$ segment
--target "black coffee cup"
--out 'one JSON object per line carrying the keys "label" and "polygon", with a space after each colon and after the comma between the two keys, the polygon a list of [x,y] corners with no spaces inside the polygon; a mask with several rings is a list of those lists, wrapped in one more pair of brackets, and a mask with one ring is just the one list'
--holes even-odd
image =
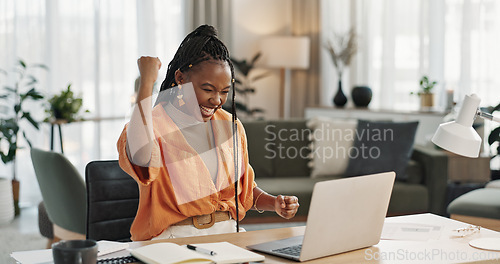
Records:
{"label": "black coffee cup", "polygon": [[54,264],[96,264],[97,260],[98,246],[96,240],[68,240],[66,241],[62,241],[52,244],[52,251]]}

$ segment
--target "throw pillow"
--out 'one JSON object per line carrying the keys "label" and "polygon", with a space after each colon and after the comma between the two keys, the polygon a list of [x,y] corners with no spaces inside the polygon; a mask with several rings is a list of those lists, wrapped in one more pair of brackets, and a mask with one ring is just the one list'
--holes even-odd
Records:
{"label": "throw pillow", "polygon": [[363,120],[359,120],[356,130],[356,136],[353,147],[349,155],[349,162],[345,176],[358,176],[368,174],[390,171],[395,171],[398,180],[405,180],[406,175],[405,173],[408,162],[412,153],[416,131],[418,126],[418,122],[405,122],[401,123],[395,122],[372,122]]}
{"label": "throw pillow", "polygon": [[315,178],[323,176],[334,176],[343,175],[348,165],[349,158],[348,157],[349,152],[353,145],[357,120],[351,119],[333,119],[325,117],[316,117],[308,121],[307,125],[311,130],[310,138],[312,142],[309,166],[312,168],[311,177]]}

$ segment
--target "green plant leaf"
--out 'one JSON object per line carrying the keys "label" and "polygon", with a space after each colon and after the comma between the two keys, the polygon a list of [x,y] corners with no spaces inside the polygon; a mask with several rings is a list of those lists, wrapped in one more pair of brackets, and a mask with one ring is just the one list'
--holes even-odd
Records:
{"label": "green plant leaf", "polygon": [[25,95],[28,97],[29,97],[34,100],[37,100],[42,99],[45,97],[37,91],[36,92],[35,88],[32,88],[32,89],[28,91]]}
{"label": "green plant leaf", "polygon": [[265,111],[261,108],[254,108],[250,110],[251,114],[260,113],[264,113]]}
{"label": "green plant leaf", "polygon": [[28,78],[29,81],[26,84],[26,86],[29,86],[37,83],[38,81],[34,76],[30,75],[29,75],[25,78]]}
{"label": "green plant leaf", "polygon": [[31,67],[36,68],[42,68],[46,70],[49,70],[49,67],[43,64],[32,64]]}
{"label": "green plant leaf", "polygon": [[28,144],[31,149],[32,147],[32,146],[31,142],[26,135],[25,131],[22,132],[24,137]]}
{"label": "green plant leaf", "polygon": [[17,149],[17,144],[16,143],[9,145],[9,150],[7,156],[8,162],[13,161],[15,157]]}
{"label": "green plant leaf", "polygon": [[26,64],[23,60],[19,59],[18,61],[21,66],[25,69],[26,69],[27,65]]}
{"label": "green plant leaf", "polygon": [[236,92],[238,93],[245,94],[245,90],[237,87],[235,87]]}
{"label": "green plant leaf", "polygon": [[251,61],[251,65],[253,66],[260,57],[261,56],[261,52],[259,52],[255,55],[254,56]]}
{"label": "green plant leaf", "polygon": [[495,111],[499,111],[500,109],[500,102],[498,105],[494,107],[490,113],[493,113]]}
{"label": "green plant leaf", "polygon": [[[0,132],[1,130],[5,136],[6,133],[7,134],[16,134],[19,129],[19,127],[14,118],[9,118],[11,119],[7,119],[1,120]],[[11,132],[12,131],[14,132]]]}
{"label": "green plant leaf", "polygon": [[21,104],[17,104],[14,106],[14,110],[16,114],[20,112],[19,111],[21,110]]}
{"label": "green plant leaf", "polygon": [[16,90],[14,88],[6,86],[4,86],[4,89],[10,92],[15,93],[16,93]]}
{"label": "green plant leaf", "polygon": [[29,112],[23,112],[22,118],[26,118],[36,129],[39,129],[38,121],[37,123],[31,116]]}
{"label": "green plant leaf", "polygon": [[235,102],[235,106],[237,110],[240,110],[246,113],[248,113],[248,109],[247,106],[239,102]]}
{"label": "green plant leaf", "polygon": [[251,87],[247,87],[249,88],[245,88],[244,91],[246,93],[255,93],[255,88]]}
{"label": "green plant leaf", "polygon": [[498,127],[493,130],[492,131],[488,137],[488,143],[490,146],[495,142],[500,142],[500,127]]}

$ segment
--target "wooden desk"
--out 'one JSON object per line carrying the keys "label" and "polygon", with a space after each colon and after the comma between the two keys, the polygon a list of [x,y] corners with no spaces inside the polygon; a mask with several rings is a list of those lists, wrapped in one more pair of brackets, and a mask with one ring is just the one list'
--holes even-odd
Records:
{"label": "wooden desk", "polygon": [[[482,228],[480,233],[463,238],[452,238],[452,230],[468,226],[468,224],[431,214],[419,214],[417,215],[391,217],[386,219],[386,223],[412,223],[434,225],[438,225],[443,227],[440,240],[418,241],[382,240],[378,244],[371,247],[309,261],[306,263],[466,263],[470,262],[481,263],[497,263],[500,259],[500,252],[483,251],[469,246],[468,242],[473,239],[483,237],[500,237],[500,233]],[[305,226],[300,227],[284,228],[237,233],[163,240],[131,243],[131,248],[137,247],[152,243],[163,242],[173,242],[179,244],[216,242],[227,241],[241,247],[257,243],[286,238],[304,234]],[[299,263],[293,261],[264,254],[266,258],[265,263]]]}

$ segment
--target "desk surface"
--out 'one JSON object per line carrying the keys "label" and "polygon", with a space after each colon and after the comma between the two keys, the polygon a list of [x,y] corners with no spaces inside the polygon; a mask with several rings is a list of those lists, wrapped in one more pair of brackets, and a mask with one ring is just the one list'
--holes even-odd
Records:
{"label": "desk surface", "polygon": [[[483,263],[497,263],[500,258],[500,252],[485,251],[473,248],[467,244],[470,240],[482,237],[500,237],[500,233],[486,229],[481,229],[480,233],[462,238],[452,238],[452,229],[467,227],[465,223],[431,214],[418,214],[406,216],[390,217],[386,219],[386,223],[410,223],[434,225],[438,225],[443,227],[439,240],[417,241],[387,240],[381,240],[378,244],[371,247],[309,261],[306,263],[466,263],[470,262]],[[170,239],[154,241],[136,242],[131,243],[132,248],[159,242],[173,242],[178,244],[203,243],[226,241],[242,247],[253,244],[305,234],[305,226],[300,227],[294,227],[226,234],[195,237]],[[299,263],[269,255],[263,254],[266,258],[265,263]]]}

